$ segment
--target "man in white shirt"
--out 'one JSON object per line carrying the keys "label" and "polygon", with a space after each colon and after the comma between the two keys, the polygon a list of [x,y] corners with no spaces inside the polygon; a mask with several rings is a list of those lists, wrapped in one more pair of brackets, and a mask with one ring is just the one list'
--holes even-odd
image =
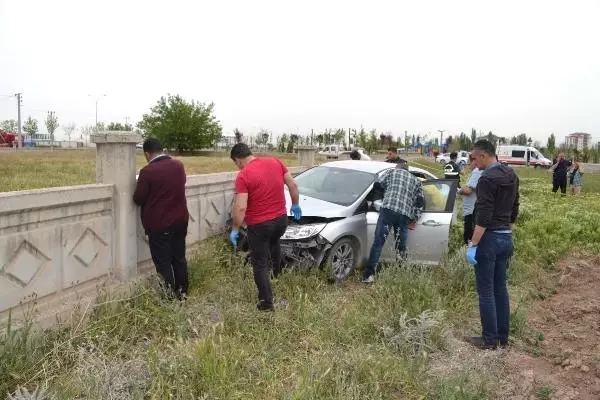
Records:
{"label": "man in white shirt", "polygon": [[476,190],[477,184],[482,172],[475,166],[474,159],[470,157],[470,165],[472,172],[465,186],[460,189],[458,193],[464,196],[463,203],[463,211],[464,231],[463,236],[464,244],[468,244],[473,234],[474,228],[474,207],[477,199]]}

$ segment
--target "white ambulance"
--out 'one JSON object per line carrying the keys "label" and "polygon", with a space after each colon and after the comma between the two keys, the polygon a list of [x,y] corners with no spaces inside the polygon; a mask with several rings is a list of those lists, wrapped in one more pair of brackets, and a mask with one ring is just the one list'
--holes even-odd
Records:
{"label": "white ambulance", "polygon": [[499,161],[512,165],[526,165],[528,164],[537,168],[538,167],[548,168],[552,166],[552,161],[544,156],[540,151],[533,147],[520,145],[499,145],[496,152]]}

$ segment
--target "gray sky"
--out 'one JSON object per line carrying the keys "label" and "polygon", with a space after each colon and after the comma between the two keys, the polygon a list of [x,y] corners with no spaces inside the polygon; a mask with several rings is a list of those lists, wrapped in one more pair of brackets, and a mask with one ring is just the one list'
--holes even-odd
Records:
{"label": "gray sky", "polygon": [[236,127],[250,135],[262,128],[303,134],[327,128],[374,128],[402,136],[404,131],[424,134],[442,129],[454,134],[474,128],[506,137],[523,132],[542,142],[553,131],[560,137],[579,130],[600,137],[600,54],[598,50],[600,1],[474,1],[452,0],[427,1],[273,0],[156,1],[152,0],[0,0],[0,119],[16,118],[16,100],[5,95],[23,92],[23,119],[30,115],[43,121],[48,110],[55,110],[60,123],[75,122],[78,126],[94,123],[95,95],[108,94],[98,102],[99,121],[136,121],[163,95],[170,93],[205,102],[212,102],[227,135]]}

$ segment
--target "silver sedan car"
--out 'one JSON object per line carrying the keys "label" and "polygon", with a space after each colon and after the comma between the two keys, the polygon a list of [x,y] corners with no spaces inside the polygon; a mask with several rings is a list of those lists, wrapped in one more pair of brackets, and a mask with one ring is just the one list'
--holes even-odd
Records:
{"label": "silver sedan car", "polygon": [[[346,160],[328,162],[304,171],[295,177],[300,193],[301,219],[298,223],[290,217],[288,227],[281,239],[283,262],[286,267],[304,269],[318,266],[329,269],[332,280],[343,281],[357,267],[366,263],[373,240],[383,193],[373,186],[388,170],[394,168],[396,164],[377,161]],[[417,264],[436,265],[440,263],[444,254],[447,250],[450,226],[453,219],[454,205],[457,193],[457,181],[440,179],[426,170],[409,166],[409,171],[422,181],[425,197],[424,211],[414,230],[410,230],[408,236],[408,262]],[[389,236],[381,255],[382,262],[396,262],[395,235]],[[286,188],[285,196],[288,210],[291,206],[291,200]]]}

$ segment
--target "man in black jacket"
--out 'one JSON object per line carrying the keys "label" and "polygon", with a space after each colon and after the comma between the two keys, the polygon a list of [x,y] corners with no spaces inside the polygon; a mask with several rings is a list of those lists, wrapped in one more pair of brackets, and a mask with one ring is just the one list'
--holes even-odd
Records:
{"label": "man in black jacket", "polygon": [[568,160],[566,160],[563,152],[562,151],[554,161],[553,159],[553,165],[550,169],[553,173],[553,185],[552,192],[556,193],[560,187],[562,195],[566,195],[567,181],[567,172],[571,164]]}
{"label": "man in black jacket", "polygon": [[485,350],[508,345],[510,310],[506,278],[509,260],[513,253],[512,226],[519,214],[519,180],[512,168],[497,162],[494,145],[486,140],[479,140],[474,145],[471,155],[477,167],[483,171],[476,188],[477,198],[474,211],[475,229],[467,250],[467,261],[474,266],[482,329],[482,336],[467,339],[474,345]]}

